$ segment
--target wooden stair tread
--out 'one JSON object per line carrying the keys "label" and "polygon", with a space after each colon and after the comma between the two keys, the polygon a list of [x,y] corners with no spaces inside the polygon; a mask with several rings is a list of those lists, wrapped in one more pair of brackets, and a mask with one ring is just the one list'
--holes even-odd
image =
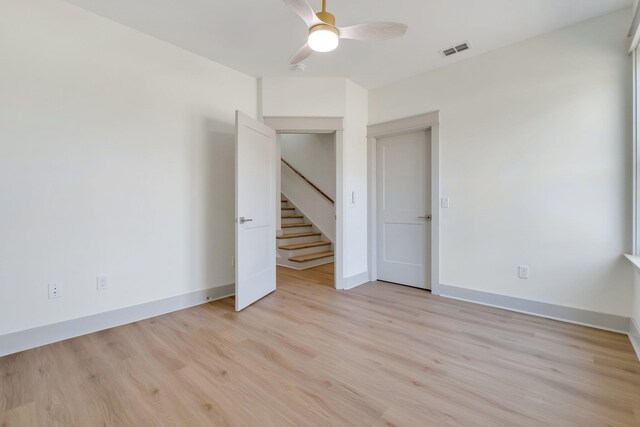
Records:
{"label": "wooden stair tread", "polygon": [[300,223],[298,224],[283,224],[280,226],[284,229],[285,228],[294,228],[307,227],[311,227],[312,225],[313,224],[304,223]]}
{"label": "wooden stair tread", "polygon": [[288,250],[293,250],[304,249],[308,248],[324,246],[328,246],[332,244],[330,241],[318,241],[320,242],[315,242],[303,243],[295,244],[280,246],[279,249]]}
{"label": "wooden stair tread", "polygon": [[295,210],[295,208],[287,207],[283,207],[285,208],[281,208],[281,210]]}
{"label": "wooden stair tread", "polygon": [[302,255],[289,258],[288,257],[289,261],[302,263],[303,262],[315,260],[334,256],[334,251],[325,251],[327,252],[322,252],[305,255]]}
{"label": "wooden stair tread", "polygon": [[281,216],[282,219],[298,219],[303,218],[303,215],[288,215],[284,216]]}
{"label": "wooden stair tread", "polygon": [[286,234],[278,236],[275,237],[278,239],[288,239],[302,237],[320,236],[322,234],[318,232],[306,232],[304,233],[296,233]]}

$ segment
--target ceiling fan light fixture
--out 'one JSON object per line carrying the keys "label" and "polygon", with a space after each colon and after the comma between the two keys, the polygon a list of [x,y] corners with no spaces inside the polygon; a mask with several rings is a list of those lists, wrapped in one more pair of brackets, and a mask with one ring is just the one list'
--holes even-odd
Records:
{"label": "ceiling fan light fixture", "polygon": [[403,36],[407,30],[407,25],[393,22],[371,22],[342,27],[337,27],[335,16],[326,10],[326,0],[322,0],[322,8],[321,12],[315,12],[307,0],[282,0],[288,7],[303,20],[309,30],[307,42],[289,57],[289,65],[298,64],[311,55],[314,51],[321,52],[330,52],[338,47],[340,39],[361,40],[387,40]]}
{"label": "ceiling fan light fixture", "polygon": [[335,50],[339,44],[339,33],[336,27],[325,24],[319,24],[309,29],[308,44],[311,49],[318,52],[329,52]]}

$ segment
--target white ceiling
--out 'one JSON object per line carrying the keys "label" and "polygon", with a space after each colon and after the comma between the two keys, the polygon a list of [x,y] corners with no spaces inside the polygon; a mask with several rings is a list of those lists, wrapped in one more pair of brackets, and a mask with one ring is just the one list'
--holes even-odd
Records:
{"label": "white ceiling", "polygon": [[[306,66],[305,76],[347,77],[364,86],[370,88],[424,72],[464,58],[504,46],[584,20],[631,6],[631,0],[375,0],[328,0],[328,10],[336,16],[338,27],[369,21],[395,21],[408,24],[409,32],[400,39],[378,42],[363,42],[344,40],[336,51],[324,54],[314,54],[304,62]],[[306,28],[302,20],[288,10],[281,0],[66,0],[71,3],[185,49],[254,76],[298,75],[287,66],[288,57],[306,41]],[[445,59],[438,50],[468,40],[474,49]],[[321,0],[308,0],[315,10],[320,9]]]}

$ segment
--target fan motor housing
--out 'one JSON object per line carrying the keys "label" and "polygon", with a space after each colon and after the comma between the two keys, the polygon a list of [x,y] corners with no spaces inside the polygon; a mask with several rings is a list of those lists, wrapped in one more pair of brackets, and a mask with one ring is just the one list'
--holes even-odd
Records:
{"label": "fan motor housing", "polygon": [[335,27],[335,19],[334,15],[330,13],[325,11],[320,11],[322,12],[317,12],[316,15],[320,20],[327,24]]}
{"label": "fan motor housing", "polygon": [[314,26],[309,29],[309,34],[311,34],[317,31],[323,30],[325,31],[329,31],[339,36],[339,34],[338,30],[335,26],[327,24],[319,24]]}

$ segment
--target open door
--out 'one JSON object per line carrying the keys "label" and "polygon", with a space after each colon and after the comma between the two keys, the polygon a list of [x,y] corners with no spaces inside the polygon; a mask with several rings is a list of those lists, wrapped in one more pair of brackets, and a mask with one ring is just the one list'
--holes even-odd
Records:
{"label": "open door", "polygon": [[236,206],[235,307],[238,312],[276,289],[276,162],[276,134],[274,130],[236,110]]}

